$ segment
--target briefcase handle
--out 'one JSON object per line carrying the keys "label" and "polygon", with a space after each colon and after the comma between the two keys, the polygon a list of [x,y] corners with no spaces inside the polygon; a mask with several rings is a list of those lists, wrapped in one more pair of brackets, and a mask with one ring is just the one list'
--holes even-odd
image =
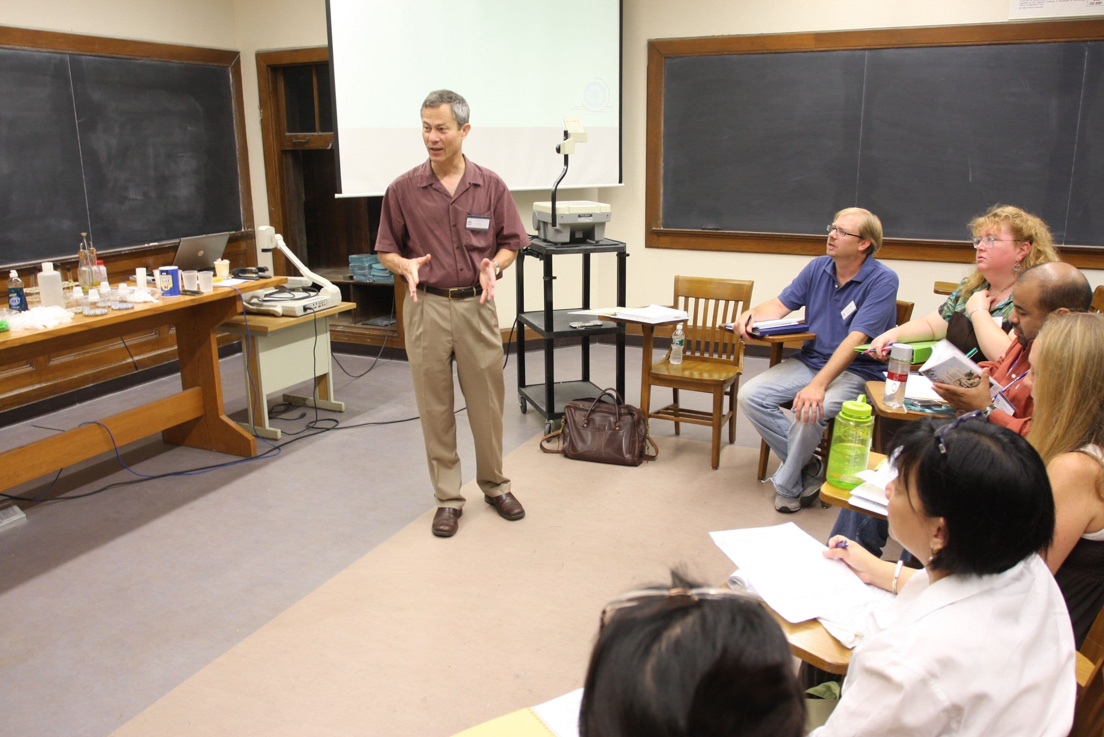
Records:
{"label": "briefcase handle", "polygon": [[606,388],[594,400],[588,410],[582,424],[584,428],[588,426],[591,413],[600,401],[608,394],[614,398],[614,404],[616,409],[615,416],[616,418],[615,429],[621,431],[621,425],[620,421],[621,415],[620,410],[623,404],[623,400],[614,388]]}

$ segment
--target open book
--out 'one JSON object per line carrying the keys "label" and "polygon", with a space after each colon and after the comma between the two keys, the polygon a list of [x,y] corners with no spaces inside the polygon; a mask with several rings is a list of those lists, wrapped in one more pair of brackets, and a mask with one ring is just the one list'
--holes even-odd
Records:
{"label": "open book", "polygon": [[[982,382],[982,369],[972,360],[949,341],[944,339],[934,346],[930,357],[919,369],[920,374],[933,382],[958,386],[964,388],[975,388]],[[1001,388],[994,380],[991,391],[995,392]]]}

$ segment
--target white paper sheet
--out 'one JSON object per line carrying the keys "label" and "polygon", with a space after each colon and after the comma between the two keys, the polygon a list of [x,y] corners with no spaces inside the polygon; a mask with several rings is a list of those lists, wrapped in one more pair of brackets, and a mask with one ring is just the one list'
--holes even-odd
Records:
{"label": "white paper sheet", "polygon": [[578,721],[583,693],[583,689],[579,688],[564,695],[530,708],[544,724],[544,725],[558,737],[578,737]]}
{"label": "white paper sheet", "polygon": [[930,400],[943,403],[944,401],[934,390],[932,383],[928,378],[915,373],[910,373],[907,380],[905,392],[905,397],[911,399]]}
{"label": "white paper sheet", "polygon": [[616,317],[637,322],[656,324],[688,319],[688,313],[683,310],[652,304],[647,307],[639,308],[627,308],[618,310]]}
{"label": "white paper sheet", "polygon": [[775,526],[711,532],[711,538],[740,569],[740,575],[747,580],[771,607],[790,623],[797,623],[865,604],[877,595],[842,562],[824,558],[822,554],[826,547],[792,523]]}

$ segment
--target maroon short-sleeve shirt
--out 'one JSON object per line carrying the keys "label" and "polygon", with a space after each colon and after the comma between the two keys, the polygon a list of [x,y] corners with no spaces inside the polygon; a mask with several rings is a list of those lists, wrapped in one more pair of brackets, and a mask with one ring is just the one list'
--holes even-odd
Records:
{"label": "maroon short-sleeve shirt", "polygon": [[432,254],[430,261],[419,269],[419,281],[428,286],[443,288],[474,285],[479,283],[479,265],[484,258],[492,259],[500,248],[516,250],[529,244],[529,237],[508,188],[498,175],[464,158],[467,166],[454,194],[450,195],[435,175],[428,160],[394,180],[384,195],[381,220],[375,247],[376,251],[397,253],[408,259]]}

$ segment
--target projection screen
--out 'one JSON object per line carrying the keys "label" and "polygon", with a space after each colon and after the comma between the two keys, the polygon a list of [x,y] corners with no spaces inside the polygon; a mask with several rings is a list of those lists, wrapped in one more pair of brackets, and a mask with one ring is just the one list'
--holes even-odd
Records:
{"label": "projection screen", "polygon": [[330,50],[335,101],[339,196],[380,196],[395,177],[427,159],[420,132],[420,106],[428,91],[445,88],[461,93],[470,104],[472,129],[464,143],[464,153],[472,160],[499,173],[512,190],[549,190],[563,168],[563,158],[554,149],[563,136],[563,117],[579,116],[589,141],[578,145],[562,187],[600,187],[621,184],[621,0],[423,0],[413,3],[378,0],[329,0]]}

